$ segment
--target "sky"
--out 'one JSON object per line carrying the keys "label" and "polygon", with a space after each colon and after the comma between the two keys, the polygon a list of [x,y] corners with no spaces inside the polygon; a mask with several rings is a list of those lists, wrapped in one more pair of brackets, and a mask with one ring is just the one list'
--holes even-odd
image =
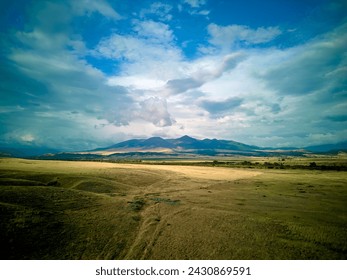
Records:
{"label": "sky", "polygon": [[0,146],[48,147],[63,150],[83,150],[106,146],[129,139],[154,137],[175,138],[187,135],[200,139],[209,138],[226,139],[266,147],[301,147],[347,141],[347,2],[343,0],[263,0],[173,0],[159,1],[137,0],[65,0],[57,1],[1,0],[0,8]]}

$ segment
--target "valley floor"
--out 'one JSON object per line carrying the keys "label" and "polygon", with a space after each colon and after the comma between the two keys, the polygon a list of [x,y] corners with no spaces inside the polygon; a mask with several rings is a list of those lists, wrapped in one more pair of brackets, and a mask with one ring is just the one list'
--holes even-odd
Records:
{"label": "valley floor", "polygon": [[253,169],[239,168],[102,163],[98,162],[42,161],[2,158],[0,162],[0,233],[1,259],[347,259],[347,172],[342,171]]}

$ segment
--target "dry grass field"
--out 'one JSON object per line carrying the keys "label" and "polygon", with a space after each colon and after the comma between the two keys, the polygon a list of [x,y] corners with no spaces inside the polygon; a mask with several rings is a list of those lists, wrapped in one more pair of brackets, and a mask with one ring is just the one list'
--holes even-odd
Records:
{"label": "dry grass field", "polygon": [[98,162],[42,161],[0,158],[0,233],[1,259],[347,259],[347,172],[308,170],[257,169],[239,168],[102,163]]}

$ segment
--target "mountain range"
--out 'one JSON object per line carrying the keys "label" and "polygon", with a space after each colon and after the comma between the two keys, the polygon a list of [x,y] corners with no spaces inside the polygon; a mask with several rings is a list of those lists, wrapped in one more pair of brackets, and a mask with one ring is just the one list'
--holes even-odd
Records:
{"label": "mountain range", "polygon": [[232,155],[265,156],[274,156],[287,155],[298,156],[311,153],[328,153],[330,152],[337,153],[341,151],[347,151],[347,142],[328,145],[312,146],[304,148],[287,147],[283,148],[260,147],[246,144],[230,140],[206,139],[200,140],[186,135],[182,137],[174,139],[164,139],[160,137],[153,137],[146,139],[133,139],[118,143],[110,146],[89,151],[82,153],[89,156],[95,155],[120,158],[118,157],[168,157],[197,156],[228,156]]}
{"label": "mountain range", "polygon": [[93,150],[94,151],[122,151],[127,150],[148,151],[161,150],[181,152],[185,151],[202,150],[217,150],[240,151],[248,151],[260,149],[258,147],[252,146],[237,142],[228,140],[207,139],[199,140],[186,135],[182,137],[175,139],[164,139],[160,137],[153,137],[146,139],[134,139],[126,141],[104,148]]}
{"label": "mountain range", "polygon": [[175,139],[164,139],[160,137],[153,137],[146,139],[133,139],[118,143],[110,146],[87,151],[69,152],[59,152],[55,150],[44,148],[35,148],[31,149],[28,147],[21,149],[0,148],[0,157],[23,157],[28,158],[32,157],[44,159],[79,159],[120,158],[125,158],[130,157],[134,158],[149,157],[177,157],[202,156],[224,156],[237,155],[260,156],[276,156],[287,155],[298,156],[313,153],[337,153],[343,151],[347,152],[347,142],[342,142],[335,144],[312,146],[301,148],[273,148],[269,147],[267,148],[250,145],[230,140],[206,139],[200,140],[186,135]]}

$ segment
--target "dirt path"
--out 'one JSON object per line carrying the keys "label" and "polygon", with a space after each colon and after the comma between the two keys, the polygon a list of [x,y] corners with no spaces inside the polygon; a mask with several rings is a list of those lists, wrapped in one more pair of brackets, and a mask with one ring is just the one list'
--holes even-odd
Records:
{"label": "dirt path", "polygon": [[[166,174],[161,180],[150,185],[141,193],[147,200],[149,205],[141,211],[141,222],[137,231],[137,235],[126,256],[125,259],[150,259],[155,251],[158,250],[157,244],[168,231],[171,232],[172,225],[172,221],[179,220],[186,220],[185,213],[191,209],[191,205],[186,205],[186,198],[192,199],[198,203],[200,203],[202,193],[208,193],[208,189],[216,183],[210,183],[220,181],[229,182],[252,177],[262,174],[262,172],[250,170],[246,170],[223,168],[184,166],[146,165],[120,164],[115,168],[120,168],[141,170],[151,172],[158,172]],[[175,201],[176,198],[183,199],[182,204],[180,202],[176,205],[171,205],[164,202],[167,201]],[[154,202],[150,200],[154,197],[165,198],[160,202]],[[190,220],[191,225],[187,226],[192,230],[194,221]]]}

